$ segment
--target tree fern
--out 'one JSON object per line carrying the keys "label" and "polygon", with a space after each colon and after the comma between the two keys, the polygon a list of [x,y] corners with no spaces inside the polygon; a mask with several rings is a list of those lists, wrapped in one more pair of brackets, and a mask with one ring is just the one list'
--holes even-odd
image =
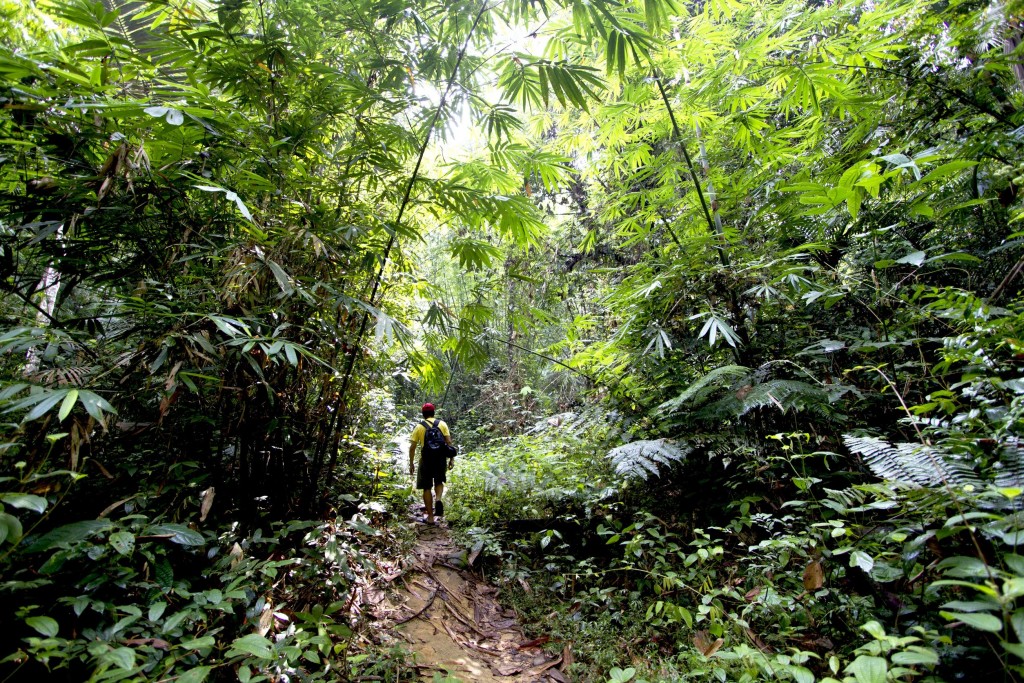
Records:
{"label": "tree fern", "polygon": [[618,474],[627,478],[638,478],[646,480],[650,475],[659,475],[659,466],[668,466],[681,460],[693,450],[690,446],[666,439],[635,441],[613,449],[607,455]]}
{"label": "tree fern", "polygon": [[659,406],[659,411],[670,414],[682,409],[684,405],[690,402],[697,404],[702,402],[717,389],[735,384],[738,379],[748,376],[751,372],[749,368],[736,365],[727,365],[715,369],[695,381],[676,397],[665,402]]}
{"label": "tree fern", "polygon": [[717,421],[740,417],[754,410],[761,408],[777,409],[782,412],[795,411],[808,411],[823,419],[829,419],[833,414],[829,393],[819,386],[797,380],[780,379],[756,384],[745,384],[727,395],[709,404],[696,413],[697,418],[706,421]]}

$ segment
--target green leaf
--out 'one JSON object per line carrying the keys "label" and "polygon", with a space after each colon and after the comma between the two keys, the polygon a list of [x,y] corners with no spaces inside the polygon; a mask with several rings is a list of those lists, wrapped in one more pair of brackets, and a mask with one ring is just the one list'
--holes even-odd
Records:
{"label": "green leaf", "polygon": [[279,286],[284,294],[288,297],[295,292],[294,288],[291,284],[288,274],[281,266],[272,260],[267,259],[266,263],[277,281]]}
{"label": "green leaf", "polygon": [[944,575],[959,578],[989,578],[991,571],[987,564],[976,557],[964,556],[955,556],[944,559],[937,565],[937,569],[941,571]]}
{"label": "green leaf", "polygon": [[865,572],[870,572],[874,566],[875,563],[873,558],[865,552],[857,550],[850,554],[849,566],[854,567],[858,567]]}
{"label": "green leaf", "polygon": [[135,546],[135,536],[131,533],[127,531],[119,531],[111,534],[109,540],[110,545],[121,555],[127,555],[131,553]]}
{"label": "green leaf", "polygon": [[856,658],[853,662],[846,667],[846,671],[852,674],[858,683],[886,683],[888,669],[886,660],[884,658],[862,655]]}
{"label": "green leaf", "polygon": [[273,644],[266,638],[257,634],[251,634],[237,639],[231,644],[231,650],[242,652],[264,659],[269,659],[273,657]]}
{"label": "green leaf", "polygon": [[16,517],[5,512],[0,512],[0,543],[6,540],[12,543],[16,542],[21,539],[23,532],[20,520]]}
{"label": "green leaf", "polygon": [[59,625],[57,621],[49,617],[43,616],[33,616],[25,619],[26,624],[45,637],[55,637],[59,631]]}
{"label": "green leaf", "polygon": [[626,683],[632,680],[636,673],[636,669],[632,667],[627,668],[623,670],[617,667],[613,667],[609,672],[610,680],[613,683]]}
{"label": "green leaf", "polygon": [[209,666],[201,666],[189,670],[181,675],[176,679],[175,683],[203,683],[206,679],[214,667]]}
{"label": "green leaf", "polygon": [[177,524],[161,524],[149,527],[146,531],[146,535],[156,535],[158,536],[171,535],[170,540],[174,543],[182,545],[195,546],[205,545],[205,538],[199,533],[183,525]]}
{"label": "green leaf", "polygon": [[933,650],[918,646],[910,645],[904,652],[897,652],[891,655],[891,660],[894,664],[898,664],[904,666],[917,666],[921,665],[932,666],[939,664],[939,658],[937,653]]}
{"label": "green leaf", "polygon": [[156,602],[150,606],[148,613],[148,619],[151,621],[158,621],[164,613],[167,607],[167,602]]}
{"label": "green leaf", "polygon": [[921,180],[922,183],[940,179],[957,173],[962,170],[976,166],[977,162],[973,161],[957,160],[942,165],[934,169],[925,175]]}
{"label": "green leaf", "polygon": [[212,647],[216,645],[216,640],[214,636],[205,636],[195,639],[181,642],[180,646],[187,650],[198,650]]}
{"label": "green leaf", "polygon": [[136,654],[133,649],[126,647],[121,647],[108,652],[102,656],[113,663],[120,668],[126,670],[132,669],[135,665]]}
{"label": "green leaf", "polygon": [[792,675],[796,683],[814,683],[815,677],[813,673],[807,668],[800,666],[792,666],[792,665],[786,668]]}
{"label": "green leaf", "polygon": [[65,397],[58,413],[58,420],[63,421],[70,413],[74,405],[78,399],[79,391],[76,389],[71,389]]}
{"label": "green leaf", "polygon": [[993,615],[985,613],[962,613],[956,612],[940,611],[940,615],[949,620],[962,622],[978,630],[995,633],[1002,631],[1003,623],[1001,619]]}
{"label": "green leaf", "polygon": [[923,251],[915,251],[895,261],[898,264],[909,264],[915,266],[919,266],[923,264],[927,256],[927,254]]}
{"label": "green leaf", "polygon": [[35,540],[30,546],[26,548],[26,552],[35,553],[48,550],[62,544],[79,542],[88,538],[93,535],[108,530],[113,526],[109,520],[84,520],[59,527],[54,529]]}
{"label": "green leaf", "polygon": [[67,392],[64,390],[52,391],[48,396],[38,402],[32,410],[27,413],[23,418],[23,422],[29,422],[41,418],[60,401],[63,399]]}
{"label": "green leaf", "polygon": [[117,412],[110,403],[100,396],[90,391],[82,390],[79,393],[79,398],[89,415],[99,422],[103,421],[105,412],[108,413],[116,414]]}
{"label": "green leaf", "polygon": [[4,493],[0,495],[0,502],[15,508],[26,509],[34,511],[38,513],[43,513],[48,505],[48,501],[43,497],[35,495],[19,493]]}

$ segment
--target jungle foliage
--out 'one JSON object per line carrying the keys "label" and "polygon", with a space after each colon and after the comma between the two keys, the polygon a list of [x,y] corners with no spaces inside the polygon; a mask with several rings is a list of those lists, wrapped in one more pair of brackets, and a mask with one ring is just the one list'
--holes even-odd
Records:
{"label": "jungle foliage", "polygon": [[476,553],[495,565],[515,603],[542,628],[580,680],[943,680],[969,671],[1015,678],[1024,673],[1024,555],[1018,553],[1024,480],[1021,361],[1024,132],[1020,2],[715,0],[437,2],[433,0],[48,0],[0,3],[0,411],[0,563],[3,621],[16,630],[3,672],[81,680],[334,680],[351,676],[409,677],[404,654],[372,640],[351,607],[359,585],[379,572],[406,490],[389,467],[388,443],[425,398],[436,400],[469,454],[456,471],[450,515]]}

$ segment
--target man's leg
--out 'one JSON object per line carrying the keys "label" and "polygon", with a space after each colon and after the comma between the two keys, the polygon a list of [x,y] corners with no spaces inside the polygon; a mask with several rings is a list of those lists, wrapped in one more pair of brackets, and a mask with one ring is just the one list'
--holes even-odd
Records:
{"label": "man's leg", "polygon": [[[435,499],[439,504],[443,495],[444,487],[444,483],[439,483],[434,488],[435,495]],[[443,508],[440,512],[443,513]]]}
{"label": "man's leg", "polygon": [[429,487],[423,489],[423,498],[426,510],[428,524],[434,522],[434,511],[432,491]]}

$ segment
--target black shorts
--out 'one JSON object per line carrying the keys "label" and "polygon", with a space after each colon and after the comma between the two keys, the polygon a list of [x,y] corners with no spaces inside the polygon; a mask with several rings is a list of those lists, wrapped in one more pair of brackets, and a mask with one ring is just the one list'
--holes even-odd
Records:
{"label": "black shorts", "polygon": [[446,482],[447,460],[442,456],[429,458],[421,456],[417,473],[417,488],[425,490]]}

